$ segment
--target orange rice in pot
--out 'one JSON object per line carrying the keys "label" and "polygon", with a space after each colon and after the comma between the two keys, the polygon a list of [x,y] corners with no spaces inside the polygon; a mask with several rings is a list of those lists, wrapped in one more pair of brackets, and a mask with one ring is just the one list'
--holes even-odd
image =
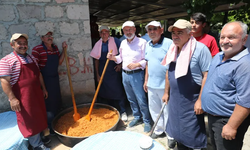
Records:
{"label": "orange rice in pot", "polygon": [[76,123],[73,118],[73,114],[74,112],[72,111],[60,117],[57,122],[55,126],[55,130],[60,133],[64,135],[78,137],[85,137],[93,135],[99,133],[107,131],[115,125],[119,118],[118,114],[114,111],[104,108],[93,109],[91,116],[91,121],[89,121],[84,117],[88,114],[89,108],[85,107],[83,108],[78,108],[78,112],[81,116],[81,117]]}

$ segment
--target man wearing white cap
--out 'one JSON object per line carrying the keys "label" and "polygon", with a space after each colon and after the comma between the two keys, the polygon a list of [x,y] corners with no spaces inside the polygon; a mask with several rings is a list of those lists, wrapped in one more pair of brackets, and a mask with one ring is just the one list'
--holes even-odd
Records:
{"label": "man wearing white cap", "polygon": [[167,65],[168,69],[166,76],[165,91],[163,99],[168,105],[169,110],[167,115],[169,115],[166,130],[169,136],[174,138],[177,142],[177,146],[178,150],[183,150],[198,149],[205,148],[207,144],[205,125],[203,111],[201,108],[201,96],[202,90],[206,80],[207,73],[212,57],[208,48],[203,44],[199,42],[193,37],[191,36],[191,32],[192,26],[190,22],[182,19],[178,19],[172,26],[170,26],[167,31],[172,32],[172,37],[173,43],[170,47],[162,63],[163,65]]}
{"label": "man wearing white cap", "polygon": [[129,128],[141,123],[141,117],[144,123],[144,132],[149,132],[151,129],[151,120],[145,91],[143,90],[144,76],[144,70],[146,65],[145,56],[145,50],[146,40],[136,37],[135,34],[136,29],[133,21],[126,21],[122,26],[123,31],[125,36],[126,36],[126,40],[123,40],[119,50],[120,53],[117,57],[110,53],[108,53],[107,58],[114,61],[118,64],[122,62],[123,73],[122,74],[123,79],[123,83],[127,97],[130,103],[134,118],[129,124]]}
{"label": "man wearing white cap", "polygon": [[[42,41],[43,42],[39,45],[35,46],[32,50],[32,54],[35,58],[38,63],[40,71],[42,73],[46,88],[48,92],[48,97],[45,102],[48,120],[48,125],[51,133],[53,133],[53,131],[51,125],[53,119],[60,110],[61,106],[61,101],[62,101],[59,81],[58,66],[61,65],[64,59],[64,50],[60,55],[60,53],[57,46],[53,43],[54,38],[53,37],[53,32],[46,29],[43,29],[39,34]],[[43,139],[44,143],[48,144],[51,140],[47,137],[43,137]],[[63,42],[62,45],[63,48],[67,48],[67,46],[66,42]]]}
{"label": "man wearing white cap", "polygon": [[41,140],[40,134],[43,130],[47,128],[47,121],[46,110],[45,106],[44,97],[47,98],[48,94],[43,81],[43,78],[39,70],[38,64],[36,62],[34,57],[26,53],[28,49],[28,37],[26,34],[16,33],[12,35],[10,40],[10,44],[14,51],[0,60],[0,77],[1,83],[3,90],[9,98],[11,109],[16,112],[17,118],[17,122],[19,129],[23,136],[29,140],[29,142],[34,149],[35,150],[49,150],[49,148],[46,148]]}
{"label": "man wearing white cap", "polygon": [[[110,61],[107,67],[104,78],[101,85],[98,95],[98,102],[103,103],[105,103],[115,107],[120,111],[122,121],[127,121],[127,116],[125,106],[125,102],[126,98],[124,90],[122,83],[121,70],[121,63],[117,65],[114,61]],[[101,26],[99,30],[99,32],[101,39],[97,41],[92,50],[90,54],[90,56],[94,58],[95,66],[96,79],[98,83],[100,81],[100,77],[103,71],[105,64],[107,60],[106,56],[109,51],[112,50],[114,55],[118,55],[118,50],[120,46],[120,40],[116,38],[109,35],[109,28],[106,26]]]}
{"label": "man wearing white cap", "polygon": [[[152,21],[146,25],[146,29],[151,40],[146,44],[145,53],[145,59],[147,63],[145,70],[145,75],[144,90],[148,93],[149,105],[149,109],[151,116],[155,122],[157,118],[164,103],[162,99],[164,93],[165,85],[165,78],[167,67],[160,64],[166,54],[169,48],[173,41],[167,38],[164,38],[163,33],[163,28],[161,27],[161,23],[157,21]],[[165,135],[165,130],[168,117],[168,110],[167,105],[164,109],[163,115],[160,118],[151,137],[154,139]]]}

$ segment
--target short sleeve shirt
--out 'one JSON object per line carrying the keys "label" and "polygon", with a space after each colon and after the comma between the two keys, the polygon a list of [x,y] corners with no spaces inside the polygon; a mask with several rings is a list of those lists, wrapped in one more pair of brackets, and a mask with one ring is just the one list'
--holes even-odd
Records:
{"label": "short sleeve shirt", "polygon": [[210,51],[212,56],[215,56],[219,51],[219,49],[216,41],[214,37],[207,34],[204,34],[200,37],[195,37],[197,41],[198,41],[206,45]]}
{"label": "short sleeve shirt", "polygon": [[145,60],[147,61],[148,69],[148,81],[147,86],[151,88],[158,89],[164,89],[165,87],[165,79],[167,68],[166,66],[161,65],[161,63],[167,53],[167,52],[169,48],[172,43],[172,40],[165,38],[162,36],[159,42],[153,45],[153,44],[151,41],[146,44],[145,53]]}
{"label": "short sleeve shirt", "polygon": [[[18,81],[21,69],[21,65],[18,59],[14,54],[13,52],[3,57],[0,61],[0,77],[9,76],[11,77],[10,82],[11,86],[12,86]],[[33,63],[33,59],[36,64],[38,68],[38,66],[37,62],[36,62],[34,57],[30,55],[26,55],[25,57],[21,55],[16,55],[19,57],[23,64]]]}
{"label": "short sleeve shirt", "polygon": [[55,45],[51,46],[53,47],[53,51],[48,50],[46,53],[47,48],[43,43],[42,44],[37,46],[32,49],[32,54],[35,58],[38,63],[40,70],[44,67],[45,67],[47,60],[47,52],[48,54],[49,55],[56,55],[60,56],[60,54],[57,46]]}
{"label": "short sleeve shirt", "polygon": [[226,60],[227,61],[222,62],[224,55],[222,51],[214,57],[210,67],[205,85],[203,89],[201,100],[202,100],[202,109],[209,114],[221,116],[230,117],[234,110],[236,103],[241,106],[246,108],[250,108],[250,92],[249,88],[250,78],[250,55],[247,48],[245,50],[236,55],[230,59]]}

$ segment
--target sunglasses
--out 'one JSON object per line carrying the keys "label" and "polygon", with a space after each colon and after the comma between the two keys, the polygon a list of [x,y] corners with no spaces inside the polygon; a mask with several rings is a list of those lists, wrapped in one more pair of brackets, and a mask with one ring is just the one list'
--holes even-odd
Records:
{"label": "sunglasses", "polygon": [[154,28],[149,28],[146,30],[150,31],[154,31],[158,30],[158,27],[152,27]]}

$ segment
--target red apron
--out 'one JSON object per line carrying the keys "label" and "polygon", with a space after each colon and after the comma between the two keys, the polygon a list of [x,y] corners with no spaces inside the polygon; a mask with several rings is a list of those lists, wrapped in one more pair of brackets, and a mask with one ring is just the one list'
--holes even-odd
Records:
{"label": "red apron", "polygon": [[21,69],[18,81],[13,85],[12,90],[17,99],[20,101],[21,110],[20,112],[16,112],[17,117],[17,121],[19,129],[24,137],[26,138],[37,134],[41,132],[45,129],[47,128],[47,118],[45,104],[43,94],[41,87],[39,78],[40,72],[38,68],[31,57],[30,58],[32,59],[33,63],[26,64],[22,64],[21,60],[20,59],[14,51],[15,55],[18,59],[21,65]]}

